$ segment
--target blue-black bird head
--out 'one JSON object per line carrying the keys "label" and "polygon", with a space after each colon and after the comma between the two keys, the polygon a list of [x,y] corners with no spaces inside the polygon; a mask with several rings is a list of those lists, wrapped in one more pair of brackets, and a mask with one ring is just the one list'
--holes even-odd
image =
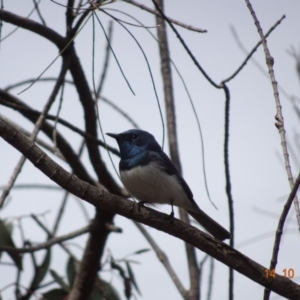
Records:
{"label": "blue-black bird head", "polygon": [[132,129],[119,134],[107,133],[106,134],[111,137],[115,138],[119,146],[121,154],[121,158],[128,158],[145,153],[148,151],[162,151],[160,146],[155,139],[154,136],[146,131],[136,129]]}

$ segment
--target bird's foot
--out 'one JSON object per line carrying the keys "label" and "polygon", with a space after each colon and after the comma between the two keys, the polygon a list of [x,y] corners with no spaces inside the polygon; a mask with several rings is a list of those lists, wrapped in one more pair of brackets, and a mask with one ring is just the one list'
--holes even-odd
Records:
{"label": "bird's foot", "polygon": [[168,222],[169,224],[173,223],[174,219],[174,213],[173,208],[169,216],[168,217]]}
{"label": "bird's foot", "polygon": [[138,203],[138,210],[140,213],[141,208],[145,207],[145,203],[146,205],[147,201],[141,201],[139,202]]}
{"label": "bird's foot", "polygon": [[171,201],[171,212],[168,218],[168,222],[169,224],[173,223],[174,219],[174,214],[173,201]]}

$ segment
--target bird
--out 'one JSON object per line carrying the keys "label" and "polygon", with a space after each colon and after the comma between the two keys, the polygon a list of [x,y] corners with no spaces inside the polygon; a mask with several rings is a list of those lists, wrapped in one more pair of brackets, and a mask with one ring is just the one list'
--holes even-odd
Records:
{"label": "bird", "polygon": [[138,129],[132,129],[118,134],[112,133],[105,133],[109,136],[115,139],[118,144],[120,151],[119,173],[121,181],[130,194],[139,201],[139,209],[145,204],[168,204],[172,206],[171,218],[174,218],[173,205],[182,208],[207,230],[214,237],[222,241],[231,237],[229,232],[200,209],[194,199],[192,191],[175,166],[156,140],[153,135],[146,131]]}

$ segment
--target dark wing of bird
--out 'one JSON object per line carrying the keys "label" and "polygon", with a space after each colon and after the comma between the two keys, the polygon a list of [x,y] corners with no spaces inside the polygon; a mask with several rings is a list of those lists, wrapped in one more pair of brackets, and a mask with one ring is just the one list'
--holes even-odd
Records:
{"label": "dark wing of bird", "polygon": [[178,180],[188,197],[194,203],[193,194],[188,185],[179,172],[175,166],[166,154],[162,151],[157,152],[155,151],[150,151],[148,155],[150,155],[148,157],[149,161],[155,161],[160,165],[162,170],[171,176],[174,175],[176,176]]}

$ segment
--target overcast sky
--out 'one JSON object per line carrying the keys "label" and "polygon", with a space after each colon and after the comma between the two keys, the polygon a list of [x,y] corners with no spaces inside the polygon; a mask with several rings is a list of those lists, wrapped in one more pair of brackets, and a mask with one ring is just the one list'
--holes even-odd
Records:
{"label": "overcast sky", "polygon": [[[290,190],[283,162],[283,158],[278,131],[274,125],[276,110],[272,88],[267,73],[264,54],[261,48],[253,55],[265,74],[251,60],[237,77],[228,84],[231,96],[230,145],[230,165],[236,224],[236,248],[247,256],[266,267],[270,264],[275,231],[282,208]],[[228,208],[225,187],[223,157],[224,123],[224,92],[212,87],[199,72],[173,33],[168,30],[171,56],[186,82],[201,123],[204,139],[206,169],[209,192],[218,210],[211,205],[205,191],[200,140],[196,122],[187,95],[179,78],[173,69],[179,145],[184,177],[191,188],[200,207],[225,227],[229,228]],[[215,82],[219,83],[234,72],[245,57],[232,33],[232,26],[249,52],[260,39],[247,6],[243,1],[191,1],[168,0],[165,7],[167,15],[189,25],[207,30],[207,33],[196,33],[177,27],[189,47],[202,66]],[[122,28],[115,23],[112,44],[119,61],[135,93],[131,93],[115,62],[111,57],[107,80],[102,94],[125,110],[137,123],[140,127],[154,134],[159,142],[162,138],[162,126],[153,88],[144,58],[134,41]],[[287,51],[293,46],[299,54],[300,1],[257,0],[251,2],[265,32],[283,16],[287,16],[268,39],[269,49],[275,60],[275,75],[279,85],[287,95],[299,97],[299,78],[296,73],[295,60]],[[27,31],[20,29],[1,43],[0,56],[0,88],[19,81],[36,77],[51,63],[58,53],[55,46]],[[139,261],[140,265],[132,265],[144,299],[182,299],[154,252],[150,252],[132,258]],[[44,220],[51,227],[62,198],[63,192],[13,190],[10,195],[11,201],[1,212],[1,219],[21,215],[49,211]],[[108,240],[106,255],[110,250],[116,260],[134,251],[150,247],[129,219],[117,216],[114,223],[123,229],[123,234],[111,234]],[[281,275],[284,268],[294,268],[297,282],[300,275],[300,266],[296,259],[300,245],[294,211],[292,207],[281,246],[277,271]],[[148,229],[160,246],[168,255],[171,263],[185,286],[189,283],[183,242],[148,227]],[[281,90],[280,95],[288,140],[296,156],[291,155],[292,170],[295,177],[300,170],[297,145],[299,130],[299,121],[290,99]],[[143,48],[151,66],[161,105],[164,106],[157,45],[145,29],[128,26]],[[92,88],[92,23],[90,19],[75,41],[80,59]],[[40,8],[48,26],[62,34],[65,32],[65,8],[47,0],[41,0]],[[63,118],[79,126],[83,126],[82,110],[75,91],[67,85],[61,114]],[[6,184],[21,154],[0,139],[0,185]],[[100,116],[104,132],[120,132],[130,129],[132,125],[104,103],[100,103]],[[76,200],[71,197],[58,234],[63,234],[85,225],[85,219]],[[31,106],[41,110],[52,88],[52,83],[38,83],[18,97]],[[262,299],[263,288],[235,272],[235,299]],[[214,285],[212,299],[227,299],[228,268],[215,261]],[[131,14],[148,26],[154,26],[155,20],[153,16],[127,4],[118,1],[105,7],[120,10]],[[52,183],[47,178],[27,162],[16,183]],[[102,68],[106,42],[100,27],[96,22],[96,44],[95,73],[97,82]],[[32,10],[33,2],[28,0],[4,2],[4,9],[25,16]],[[28,217],[23,223],[27,237],[37,242],[45,241],[45,233]],[[67,255],[56,245],[52,260],[51,268],[64,276]],[[0,113],[30,130],[34,127],[18,114],[0,106]],[[1,278],[0,288],[15,280],[15,268],[0,265],[7,275]],[[101,276],[115,285],[122,296],[123,288],[120,279],[109,272],[102,272]],[[59,130],[67,135],[75,150],[80,146],[81,138],[60,126]],[[86,238],[79,238],[74,241],[80,248],[70,243],[70,248],[80,257]],[[56,76],[62,62],[59,58],[42,77]],[[208,263],[204,270],[202,293],[206,298]],[[12,299],[14,290],[10,288],[3,293],[4,299]],[[15,27],[4,23],[2,38]],[[83,159],[88,170],[96,178],[84,151]],[[107,29],[109,18],[102,13],[97,13]],[[21,247],[19,231],[16,227],[14,236],[17,244]],[[31,272],[31,263],[27,254],[24,267]],[[135,22],[121,14],[110,11],[116,16],[129,22]],[[90,205],[84,204],[92,219],[94,209]],[[170,206],[157,207],[163,212],[170,213]],[[21,279],[24,286],[28,286],[30,275]],[[152,8],[152,2],[148,0],[139,2]],[[15,96],[25,87],[21,87],[11,91]],[[50,111],[56,115],[58,100]],[[199,262],[206,254],[197,251]],[[116,142],[107,139],[108,144],[116,147]],[[31,19],[40,20],[35,12]],[[113,157],[114,164],[118,165],[118,157]],[[114,173],[110,162],[106,159],[106,163]],[[262,213],[258,208],[274,214]],[[10,261],[5,254],[2,261]],[[282,299],[274,294],[272,299]],[[102,150],[103,156],[107,159],[107,154]],[[68,167],[58,159],[61,166]],[[168,152],[167,143],[163,149]],[[41,133],[40,138],[47,140]]]}

